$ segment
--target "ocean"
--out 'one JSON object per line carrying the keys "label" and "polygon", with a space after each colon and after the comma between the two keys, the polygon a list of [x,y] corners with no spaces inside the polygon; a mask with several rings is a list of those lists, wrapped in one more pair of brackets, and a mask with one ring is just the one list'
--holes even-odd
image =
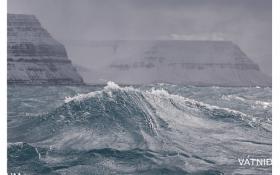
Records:
{"label": "ocean", "polygon": [[[17,173],[29,175],[39,175],[43,174],[60,175],[129,174],[142,175],[173,174],[177,175],[184,174],[202,175],[239,174],[269,175],[273,168],[266,162],[272,158],[272,98],[271,87],[201,87],[166,84],[153,84],[140,86],[121,86],[109,81],[107,85],[83,86],[45,86],[9,85],[8,90],[8,169],[9,173]],[[254,163],[252,159],[260,160]]]}

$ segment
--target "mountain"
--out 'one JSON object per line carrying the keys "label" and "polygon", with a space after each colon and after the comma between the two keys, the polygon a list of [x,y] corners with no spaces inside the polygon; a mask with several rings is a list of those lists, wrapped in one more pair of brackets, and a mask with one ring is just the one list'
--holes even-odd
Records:
{"label": "mountain", "polygon": [[68,57],[64,46],[53,38],[41,25],[34,15],[14,14],[8,14],[8,83],[38,84],[83,84],[83,80],[74,67]]}
{"label": "mountain", "polygon": [[[138,84],[157,83],[162,82],[169,83],[204,86],[271,86],[271,78],[263,73],[257,64],[252,61],[237,45],[230,41],[175,40],[156,40],[152,41],[142,40],[121,40],[117,41],[98,41],[90,42],[89,46],[93,57],[97,65],[100,59],[103,65],[95,68],[95,75],[84,72],[85,81],[93,83],[102,83],[109,80],[124,84]],[[102,60],[108,60],[105,64]]]}

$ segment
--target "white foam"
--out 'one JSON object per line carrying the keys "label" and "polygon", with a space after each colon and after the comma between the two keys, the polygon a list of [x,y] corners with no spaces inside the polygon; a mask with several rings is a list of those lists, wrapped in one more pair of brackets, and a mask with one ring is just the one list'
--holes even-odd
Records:
{"label": "white foam", "polygon": [[13,143],[8,143],[8,148],[12,147],[13,146],[18,146],[23,147],[24,143],[25,142],[15,142]]}
{"label": "white foam", "polygon": [[106,86],[105,86],[103,90],[99,91],[96,91],[85,94],[79,94],[75,96],[71,97],[65,97],[64,102],[66,103],[70,103],[68,102],[74,101],[78,102],[81,101],[94,97],[96,97],[96,95],[104,93],[108,94],[111,98],[112,96],[112,90],[124,90],[129,91],[127,90],[134,91],[138,91],[132,87],[121,87],[117,84],[111,81],[108,81]]}
{"label": "white foam", "polygon": [[264,108],[272,107],[272,103],[271,102],[259,101],[255,101],[255,104],[262,106]]}
{"label": "white foam", "polygon": [[108,80],[107,85],[104,89],[106,90],[115,89],[121,89],[121,87],[117,84],[111,81],[109,81]]}
{"label": "white foam", "polygon": [[[249,117],[248,115],[239,111],[234,110],[232,109],[219,107],[214,105],[211,105],[191,99],[177,95],[170,94],[165,90],[163,89],[157,90],[153,88],[150,92],[152,94],[157,96],[161,96],[167,98],[171,98],[171,99],[183,102],[187,102],[195,107],[197,106],[204,107],[210,110],[223,110],[229,113],[236,114],[234,115],[239,115],[241,117]],[[245,99],[241,98],[239,98],[243,100]],[[251,115],[250,118],[253,118]]]}
{"label": "white foam", "polygon": [[[151,96],[154,98],[158,98],[157,100],[161,100],[160,98],[171,99],[180,104],[189,105],[189,107],[197,108],[198,107],[205,108],[212,111],[215,110],[222,110],[233,115],[241,117],[242,120],[246,119],[251,120],[255,117],[248,115],[239,111],[228,108],[224,108],[213,105],[212,105],[197,101],[193,99],[189,99],[189,98],[174,94],[171,94],[167,91],[163,89],[158,89],[152,88],[151,90],[143,91],[134,88],[130,86],[126,87],[121,87],[117,84],[111,81],[109,81],[103,90],[91,92],[87,94],[79,94],[73,97],[66,97],[64,101],[67,103],[73,101],[79,102],[93,97],[96,97],[96,95],[104,93],[108,94],[109,97],[112,97],[112,91],[115,90],[135,92],[141,93],[145,96],[147,97],[147,94],[150,98]],[[244,99],[240,97],[239,100],[246,100]]]}
{"label": "white foam", "polygon": [[93,97],[97,96],[95,95],[101,92],[99,91],[94,91],[96,92],[91,92],[87,94],[79,94],[75,96],[71,97],[65,97],[64,102],[67,103],[71,102],[72,101],[80,101]]}

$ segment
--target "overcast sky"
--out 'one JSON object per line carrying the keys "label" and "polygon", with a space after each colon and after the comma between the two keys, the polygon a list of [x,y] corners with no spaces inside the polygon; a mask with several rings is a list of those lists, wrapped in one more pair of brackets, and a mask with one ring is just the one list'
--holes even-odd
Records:
{"label": "overcast sky", "polygon": [[[199,39],[222,40],[230,40],[238,44],[245,53],[252,59],[260,65],[264,72],[271,75],[271,49],[272,45],[271,6],[271,0],[8,0],[8,13],[14,13],[35,14],[42,24],[53,36],[64,44],[68,48],[74,49],[73,43],[78,43],[75,41],[126,39]],[[80,60],[70,54],[70,59],[77,63]]]}

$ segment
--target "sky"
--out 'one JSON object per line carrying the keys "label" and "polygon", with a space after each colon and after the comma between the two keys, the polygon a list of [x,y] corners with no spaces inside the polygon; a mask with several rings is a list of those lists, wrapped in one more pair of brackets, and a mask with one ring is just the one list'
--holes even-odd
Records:
{"label": "sky", "polygon": [[53,37],[63,43],[69,53],[69,57],[74,63],[81,64],[89,64],[79,58],[86,57],[90,57],[91,52],[80,52],[78,44],[82,42],[86,42],[94,40],[108,40],[127,39],[131,40],[135,39],[139,40],[144,39],[163,39],[220,40],[229,40],[239,45],[242,50],[253,60],[260,65],[261,68],[266,74],[271,75],[272,39],[271,9],[272,4],[271,0],[8,0],[8,13],[13,13],[34,14]]}

